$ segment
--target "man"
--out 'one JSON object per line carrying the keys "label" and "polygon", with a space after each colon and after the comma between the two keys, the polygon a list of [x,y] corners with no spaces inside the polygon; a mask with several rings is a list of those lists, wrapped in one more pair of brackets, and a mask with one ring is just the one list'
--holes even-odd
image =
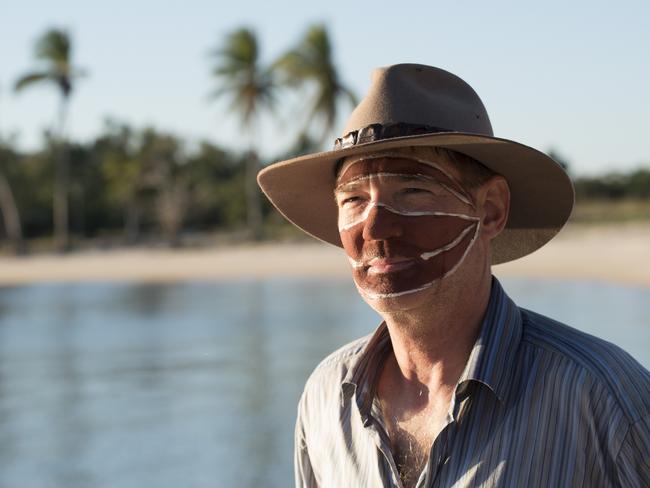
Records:
{"label": "man", "polygon": [[353,113],[333,151],[300,157],[264,168],[258,177],[262,189],[283,215],[307,233],[343,248],[350,262],[354,281],[363,299],[385,319],[375,333],[345,346],[322,361],[308,380],[298,408],[295,461],[297,487],[449,487],[551,487],[650,486],[650,374],[620,348],[514,305],[491,274],[490,266],[525,256],[548,242],[566,222],[573,204],[573,188],[566,174],[551,158],[529,147],[493,136],[488,116],[477,94],[461,79],[445,71],[422,65],[395,65],[375,71],[370,92]]}

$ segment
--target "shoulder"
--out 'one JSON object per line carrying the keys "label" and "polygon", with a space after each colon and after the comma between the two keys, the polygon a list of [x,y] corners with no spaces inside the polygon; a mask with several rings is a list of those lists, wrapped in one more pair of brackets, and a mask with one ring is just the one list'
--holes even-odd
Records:
{"label": "shoulder", "polygon": [[373,335],[369,334],[345,345],[336,350],[323,359],[315,368],[306,381],[300,401],[299,410],[302,416],[309,416],[310,412],[336,411],[334,406],[340,402],[342,389],[342,384],[358,360]]}
{"label": "shoulder", "polygon": [[307,380],[297,408],[296,434],[306,446],[307,439],[316,440],[320,443],[331,443],[340,433],[341,417],[346,410],[343,404],[343,383],[354,366],[372,336],[367,336],[349,343],[330,354],[317,365]]}
{"label": "shoulder", "polygon": [[343,346],[331,353],[318,364],[310,375],[305,386],[305,391],[313,389],[319,389],[331,384],[339,387],[347,375],[350,370],[355,364],[372,336],[372,334],[368,335],[353,341]]}
{"label": "shoulder", "polygon": [[617,407],[630,424],[648,415],[650,411],[650,372],[625,351],[616,345],[529,310],[520,309],[522,318],[522,346],[537,350],[541,354],[552,357],[557,368],[557,373],[564,375],[562,379],[568,375],[579,375],[587,379],[583,384],[588,389],[590,394],[603,393]]}

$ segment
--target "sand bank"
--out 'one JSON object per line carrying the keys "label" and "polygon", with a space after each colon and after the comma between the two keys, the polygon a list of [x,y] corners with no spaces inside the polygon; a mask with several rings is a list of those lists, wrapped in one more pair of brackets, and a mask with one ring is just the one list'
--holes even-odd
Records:
{"label": "sand bank", "polygon": [[[11,257],[0,258],[0,284],[5,285],[56,282],[89,282],[122,281],[155,282],[237,279],[275,277],[348,277],[349,273],[347,262],[339,249],[319,243],[266,244],[206,249],[177,250],[133,249],[76,253],[64,256],[42,255],[17,258]],[[569,226],[549,244],[532,255],[511,263],[494,267],[496,276],[515,276],[599,280],[650,287],[650,223],[628,225],[594,226]]]}

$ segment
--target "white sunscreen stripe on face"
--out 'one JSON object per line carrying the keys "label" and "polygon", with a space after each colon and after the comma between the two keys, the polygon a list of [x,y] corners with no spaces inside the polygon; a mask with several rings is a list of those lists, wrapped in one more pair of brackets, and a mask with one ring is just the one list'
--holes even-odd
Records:
{"label": "white sunscreen stripe on face", "polygon": [[412,289],[401,292],[393,293],[377,294],[366,291],[355,282],[356,287],[363,296],[371,300],[374,300],[386,298],[394,298],[422,291],[430,287],[455,272],[464,260],[473,246],[478,236],[480,228],[480,219],[476,226],[476,230],[469,245],[456,265],[441,277],[417,288]]}
{"label": "white sunscreen stripe on face", "polygon": [[[341,173],[339,176],[339,181],[351,167],[360,162],[381,158],[389,157],[409,160],[424,164],[434,168],[441,172],[463,189],[463,186],[446,170],[432,161],[426,160],[418,157],[406,155],[396,152],[382,152],[380,153],[370,154],[355,160],[348,165]],[[451,192],[460,199],[474,208],[474,204],[465,197],[457,194],[457,192],[447,188]]]}
{"label": "white sunscreen stripe on face", "polygon": [[365,221],[369,216],[371,210],[375,207],[382,207],[391,212],[398,215],[415,217],[420,216],[450,216],[473,221],[477,219],[477,217],[470,216],[465,214],[434,211],[401,211],[385,204],[372,202],[358,218],[339,226],[339,232],[343,232]]}
{"label": "white sunscreen stripe on face", "polygon": [[441,182],[437,183],[444,188],[462,202],[468,205],[474,209],[475,209],[475,207],[473,203],[463,195],[462,195],[455,190],[451,188],[447,185]]}
{"label": "white sunscreen stripe on face", "polygon": [[[452,241],[446,245],[437,249],[433,251],[424,253],[420,255],[420,259],[427,260],[438,255],[443,252],[447,251],[451,249],[460,243],[467,235],[471,231],[475,224],[473,223],[467,227]],[[480,219],[476,218],[476,222]]]}
{"label": "white sunscreen stripe on face", "polygon": [[433,280],[435,281],[426,284],[418,288],[396,293],[375,294],[368,292],[354,282],[359,292],[365,297],[371,300],[375,300],[385,298],[394,298],[424,290],[432,286],[432,285],[439,280]]}
{"label": "white sunscreen stripe on face", "polygon": [[348,255],[348,259],[350,263],[353,268],[362,268],[363,266],[363,262],[361,261],[357,261],[352,258],[349,256]]}
{"label": "white sunscreen stripe on face", "polygon": [[355,182],[373,179],[381,177],[394,177],[411,178],[413,179],[418,178],[423,179],[429,181],[433,181],[437,183],[442,185],[432,176],[419,173],[405,173],[383,172],[378,172],[364,175],[360,175],[349,180],[344,183],[339,184],[335,189],[335,191],[339,191],[341,187],[344,187],[350,184]]}
{"label": "white sunscreen stripe on face", "polygon": [[460,259],[453,268],[443,275],[440,279],[443,279],[448,276],[455,272],[458,267],[462,264],[478,237],[480,229],[481,223],[480,218],[477,222],[476,229],[471,241]]}

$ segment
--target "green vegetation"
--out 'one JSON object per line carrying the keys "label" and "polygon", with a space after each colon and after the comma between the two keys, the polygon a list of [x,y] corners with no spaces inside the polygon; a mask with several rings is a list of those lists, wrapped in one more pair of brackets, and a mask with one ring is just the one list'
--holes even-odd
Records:
{"label": "green vegetation", "polygon": [[576,207],[572,217],[572,221],[586,223],[599,223],[626,222],[644,220],[650,220],[650,169],[638,169],[628,173],[611,173],[597,177],[587,177],[579,178],[575,181],[576,193]]}
{"label": "green vegetation", "polygon": [[572,222],[589,224],[612,223],[627,223],[637,221],[648,221],[650,224],[650,199],[630,199],[627,198],[618,200],[578,200],[571,218]]}
{"label": "green vegetation", "polygon": [[[83,240],[93,240],[107,244],[131,244],[165,241],[172,245],[180,245],[182,233],[221,231],[243,233],[246,227],[246,204],[244,187],[245,155],[231,152],[204,141],[194,151],[189,151],[178,137],[149,128],[136,130],[123,124],[107,122],[103,131],[97,138],[86,144],[69,144],[67,149],[70,167],[69,190],[70,216],[69,225],[73,245]],[[31,241],[44,242],[53,231],[52,214],[53,170],[51,162],[56,156],[57,144],[50,144],[38,152],[19,154],[6,142],[0,145],[0,164],[19,210],[24,237]],[[5,217],[0,224],[1,233],[9,237]],[[263,208],[264,217],[271,211],[267,206]]]}
{"label": "green vegetation", "polygon": [[[229,242],[247,239],[297,239],[305,236],[284,220],[260,194],[255,179],[261,160],[274,161],[329,148],[341,107],[353,106],[357,100],[336,69],[329,34],[323,25],[313,25],[289,50],[267,65],[261,64],[259,42],[253,29],[236,29],[218,42],[210,57],[215,99],[228,99],[232,115],[248,138],[248,149],[239,152],[205,141],[192,147],[175,135],[150,128],[136,128],[114,121],[107,121],[101,133],[85,144],[68,140],[65,135],[66,112],[73,89],[83,72],[71,64],[72,41],[65,30],[51,29],[36,41],[35,52],[38,68],[16,79],[16,92],[39,82],[55,87],[60,95],[60,108],[55,129],[45,134],[41,149],[29,152],[18,151],[13,141],[0,138],[0,248],[16,253],[45,249],[65,250],[83,245],[129,245],[165,242],[172,246],[202,242]],[[572,219],[581,223],[650,220],[650,170],[640,169],[630,173],[576,179],[577,206]],[[300,122],[289,128],[295,131],[295,142],[281,154],[262,158],[258,153],[259,119],[298,94]],[[557,153],[552,155],[567,168],[569,164]]]}

